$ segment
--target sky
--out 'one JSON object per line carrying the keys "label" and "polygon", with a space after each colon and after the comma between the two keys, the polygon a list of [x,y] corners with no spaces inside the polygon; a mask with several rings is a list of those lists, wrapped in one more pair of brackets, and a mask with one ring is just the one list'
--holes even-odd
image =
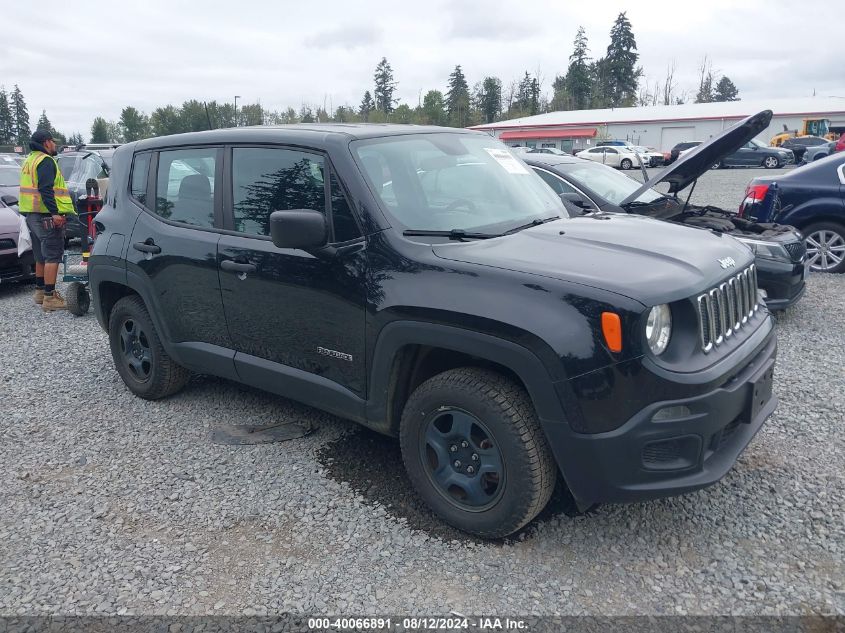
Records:
{"label": "sky", "polygon": [[393,67],[399,100],[414,107],[429,89],[445,90],[449,73],[460,63],[471,86],[488,75],[498,76],[506,86],[528,72],[541,78],[543,92],[551,96],[554,77],[565,72],[578,26],[586,28],[592,58],[605,54],[611,26],[620,11],[628,11],[646,80],[652,85],[665,77],[667,65],[674,63],[679,90],[695,95],[698,65],[707,54],[717,75],[730,76],[744,99],[813,96],[845,96],[845,64],[843,60],[841,0],[662,1],[562,0],[435,0],[413,3],[377,0],[323,0],[316,2],[222,0],[126,0],[111,3],[80,0],[74,2],[1,0],[4,27],[0,45],[0,83],[9,91],[20,85],[34,126],[43,109],[56,129],[66,134],[79,131],[87,138],[95,115],[117,121],[124,106],[131,105],[149,114],[156,107],[192,99],[223,102],[259,103],[277,111],[287,107],[359,105],[365,89],[372,90],[374,67],[385,56]]}

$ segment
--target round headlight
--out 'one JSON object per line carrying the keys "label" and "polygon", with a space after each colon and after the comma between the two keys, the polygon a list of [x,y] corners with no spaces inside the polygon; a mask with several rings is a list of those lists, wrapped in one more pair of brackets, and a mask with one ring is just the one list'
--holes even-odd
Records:
{"label": "round headlight", "polygon": [[670,339],[672,326],[671,313],[669,306],[665,304],[653,307],[649,313],[645,328],[645,332],[648,344],[653,354],[658,355],[662,354],[666,349]]}

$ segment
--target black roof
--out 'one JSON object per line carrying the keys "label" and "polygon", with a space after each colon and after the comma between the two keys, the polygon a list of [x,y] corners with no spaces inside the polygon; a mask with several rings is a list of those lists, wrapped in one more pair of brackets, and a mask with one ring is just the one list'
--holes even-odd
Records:
{"label": "black roof", "polygon": [[331,123],[309,124],[301,123],[285,125],[239,127],[186,133],[152,138],[138,141],[135,147],[139,150],[175,145],[208,144],[213,143],[272,142],[307,143],[331,137],[342,137],[352,140],[424,133],[458,133],[480,135],[486,133],[467,129],[433,126],[423,126],[404,124]]}

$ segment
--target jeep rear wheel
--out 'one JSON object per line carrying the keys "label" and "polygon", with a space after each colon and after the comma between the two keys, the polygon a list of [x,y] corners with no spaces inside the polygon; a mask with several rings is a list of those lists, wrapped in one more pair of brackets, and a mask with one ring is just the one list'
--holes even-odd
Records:
{"label": "jeep rear wheel", "polygon": [[183,387],[190,377],[189,371],[175,363],[164,349],[143,301],[137,296],[128,296],[119,300],[112,310],[109,320],[109,338],[111,350],[116,369],[131,392],[140,397],[151,400],[161,398],[177,392]]}
{"label": "jeep rear wheel", "polygon": [[548,503],[555,485],[555,464],[527,393],[516,383],[492,371],[475,368],[459,368],[442,373],[426,381],[413,392],[404,409],[400,429],[400,440],[404,463],[414,487],[436,514],[457,528],[487,538],[504,537],[518,530],[532,520]]}

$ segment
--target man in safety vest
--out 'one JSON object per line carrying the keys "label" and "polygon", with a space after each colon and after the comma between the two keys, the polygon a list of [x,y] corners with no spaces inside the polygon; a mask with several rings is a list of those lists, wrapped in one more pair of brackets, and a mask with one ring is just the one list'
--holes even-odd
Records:
{"label": "man in safety vest", "polygon": [[74,206],[61,172],[55,159],[57,148],[51,133],[38,129],[31,137],[30,146],[31,151],[21,168],[19,211],[25,216],[32,240],[32,248],[36,264],[36,287],[34,298],[35,304],[40,304],[45,312],[67,308],[65,301],[55,287],[59,266],[64,250],[64,230],[66,215],[75,213]]}

